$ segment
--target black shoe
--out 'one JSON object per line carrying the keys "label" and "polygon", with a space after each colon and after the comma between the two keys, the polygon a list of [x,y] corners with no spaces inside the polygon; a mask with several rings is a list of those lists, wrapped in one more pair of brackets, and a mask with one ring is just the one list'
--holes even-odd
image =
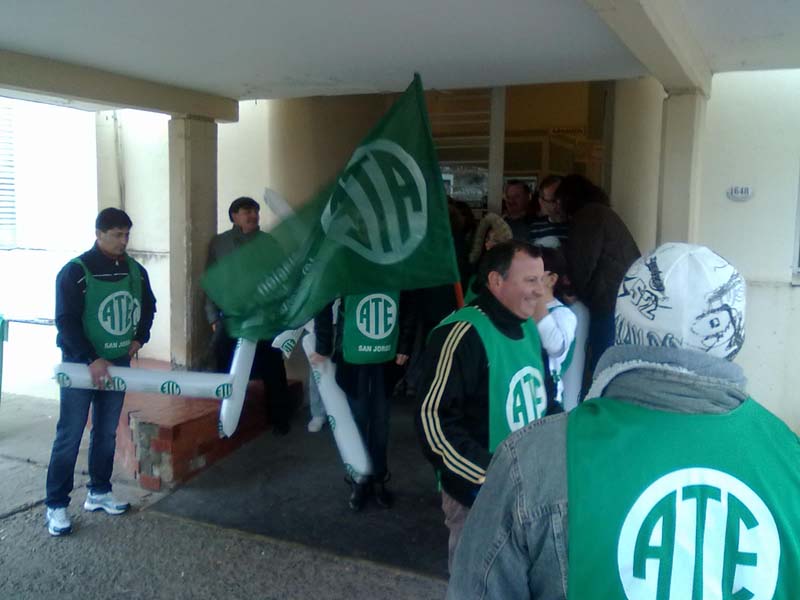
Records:
{"label": "black shoe", "polygon": [[394,503],[394,494],[388,489],[387,484],[390,479],[390,475],[388,473],[382,478],[374,483],[374,495],[376,503],[382,508],[388,509],[392,507]]}
{"label": "black shoe", "polygon": [[362,483],[358,483],[353,481],[351,483],[351,494],[349,500],[349,507],[355,512],[360,512],[363,508],[370,493],[370,485],[368,481]]}

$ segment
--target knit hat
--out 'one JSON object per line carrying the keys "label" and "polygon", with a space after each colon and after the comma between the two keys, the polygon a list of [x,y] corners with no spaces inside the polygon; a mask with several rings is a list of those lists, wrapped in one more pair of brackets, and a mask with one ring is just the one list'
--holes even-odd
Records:
{"label": "knit hat", "polygon": [[621,284],[616,303],[616,345],[668,346],[693,349],[730,360],[738,353],[744,343],[745,281],[736,269],[722,257],[703,246],[680,243],[666,243],[650,254],[639,259],[630,267]]}
{"label": "knit hat", "polygon": [[477,228],[474,236],[473,243],[468,259],[471,264],[477,263],[485,251],[484,247],[485,241],[489,231],[493,231],[495,243],[500,243],[512,240],[512,232],[510,227],[499,215],[492,213],[488,213],[480,222]]}

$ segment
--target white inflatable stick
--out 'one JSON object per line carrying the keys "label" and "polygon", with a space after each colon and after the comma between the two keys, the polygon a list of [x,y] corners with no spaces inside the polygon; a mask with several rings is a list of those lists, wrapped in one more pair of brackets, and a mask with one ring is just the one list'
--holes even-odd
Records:
{"label": "white inflatable stick", "polygon": [[[364,482],[368,475],[372,474],[372,465],[357,426],[354,420],[345,394],[335,381],[336,365],[327,357],[322,363],[315,364],[310,361],[311,373],[317,384],[339,452],[348,474],[357,482]],[[306,334],[302,341],[303,349],[308,357],[315,351],[315,335],[311,332]]]}
{"label": "white inflatable stick", "polygon": [[[105,389],[116,391],[133,391],[195,397],[226,399],[231,396],[233,377],[229,374],[181,371],[157,370],[110,366],[108,371],[111,378],[106,384]],[[87,389],[95,389],[88,366],[81,363],[60,363],[54,367],[55,379],[60,386]]]}
{"label": "white inflatable stick", "polygon": [[276,336],[271,346],[281,350],[284,358],[289,359],[297,344],[304,330],[303,327],[295,330],[288,330]]}
{"label": "white inflatable stick", "polygon": [[220,410],[219,430],[221,436],[231,437],[236,430],[242,410],[257,343],[250,340],[238,339],[231,365],[230,375],[232,379],[232,393],[230,397],[223,400]]}
{"label": "white inflatable stick", "polygon": [[[229,374],[144,369],[112,366],[108,369],[111,378],[106,384],[105,389],[119,391],[133,391],[205,398],[216,398],[221,400],[219,427],[221,435],[229,437],[236,431],[242,410],[256,347],[256,342],[240,339],[237,343]],[[78,363],[59,363],[54,369],[56,382],[62,387],[71,387],[85,389],[95,389],[92,379],[87,365]]]}

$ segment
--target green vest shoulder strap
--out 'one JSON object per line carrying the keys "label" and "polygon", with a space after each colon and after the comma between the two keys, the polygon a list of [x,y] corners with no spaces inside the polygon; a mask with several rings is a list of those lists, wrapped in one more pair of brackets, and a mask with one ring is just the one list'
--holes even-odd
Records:
{"label": "green vest shoulder strap", "polygon": [[535,323],[530,319],[522,323],[523,338],[514,340],[501,333],[481,309],[474,306],[467,306],[456,311],[444,319],[440,326],[462,321],[468,322],[474,326],[481,339],[488,358],[489,378],[489,452],[493,451],[510,433],[545,415],[547,402],[540,342]]}

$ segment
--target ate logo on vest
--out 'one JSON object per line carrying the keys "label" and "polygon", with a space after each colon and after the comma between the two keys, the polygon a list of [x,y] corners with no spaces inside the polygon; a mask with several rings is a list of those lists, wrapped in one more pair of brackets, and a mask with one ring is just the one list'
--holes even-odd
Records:
{"label": "ate logo on vest", "polygon": [[690,468],[669,473],[650,485],[636,501],[627,515],[621,530],[617,551],[617,562],[621,582],[628,600],[741,599],[771,599],[776,589],[781,549],[776,523],[765,503],[743,482],[723,472],[705,468]]}
{"label": "ate logo on vest", "polygon": [[391,334],[396,324],[397,316],[397,306],[394,300],[387,295],[378,293],[369,295],[364,298],[358,303],[356,311],[356,319],[358,330],[366,337],[376,340],[383,339]]}
{"label": "ate logo on vest", "polygon": [[111,294],[102,301],[98,310],[98,320],[105,331],[112,335],[119,336],[128,333],[132,327],[135,327],[139,320],[140,316],[140,306],[138,301],[127,291],[119,291]]}
{"label": "ate logo on vest", "polygon": [[510,430],[515,431],[523,427],[532,421],[543,416],[546,409],[546,394],[542,375],[540,371],[530,366],[526,366],[518,371],[511,380],[506,403],[506,418]]}
{"label": "ate logo on vest", "polygon": [[407,258],[425,237],[427,226],[427,187],[421,170],[413,158],[398,144],[383,138],[357,148],[332,194],[321,217],[321,224],[327,236],[349,248],[367,260],[384,265],[394,264]]}

